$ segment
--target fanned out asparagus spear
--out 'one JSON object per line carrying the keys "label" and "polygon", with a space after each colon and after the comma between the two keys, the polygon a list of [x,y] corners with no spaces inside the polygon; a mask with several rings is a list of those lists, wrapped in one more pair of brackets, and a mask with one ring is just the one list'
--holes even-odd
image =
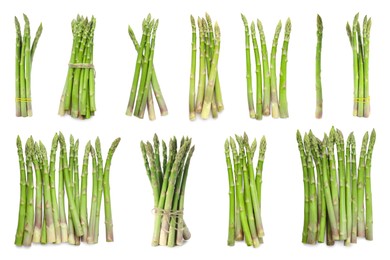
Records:
{"label": "fanned out asparagus spear", "polygon": [[[372,222],[371,171],[371,166],[372,152],[376,137],[375,129],[370,136],[367,131],[363,138],[360,156],[358,176],[356,174],[356,149],[355,138],[352,132],[349,136],[344,147],[344,140],[342,132],[332,127],[329,139],[325,133],[322,141],[315,137],[311,131],[305,135],[305,142],[303,148],[301,134],[297,131],[297,141],[302,163],[302,167],[304,175],[304,187],[306,192],[305,176],[309,175],[310,182],[309,187],[309,210],[306,214],[306,199],[305,201],[304,222],[302,236],[302,242],[306,244],[312,244],[324,242],[324,234],[326,233],[327,245],[333,245],[335,240],[343,241],[345,246],[349,245],[357,242],[357,236],[366,237],[367,240],[372,240]],[[337,146],[337,163],[334,159],[334,142]],[[316,181],[314,174],[314,168],[319,174]],[[305,156],[307,161],[302,161]],[[339,219],[339,225],[337,222],[337,216]],[[338,171],[336,172],[336,162]],[[364,196],[366,201],[364,206]]]}
{"label": "fanned out asparagus spear", "polygon": [[23,117],[32,116],[33,114],[32,110],[31,89],[31,71],[33,58],[43,29],[42,24],[38,27],[35,37],[31,45],[30,27],[30,23],[28,18],[24,13],[23,16],[25,22],[24,33],[22,37],[21,31],[20,24],[16,16],[15,18],[16,38],[15,72],[15,93],[16,115],[18,117],[22,116]]}

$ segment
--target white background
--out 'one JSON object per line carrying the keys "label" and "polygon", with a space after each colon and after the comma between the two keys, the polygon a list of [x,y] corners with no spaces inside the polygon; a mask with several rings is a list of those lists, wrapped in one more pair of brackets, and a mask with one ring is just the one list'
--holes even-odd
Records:
{"label": "white background", "polygon": [[[106,258],[147,258],[151,257],[197,259],[204,257],[242,258],[249,259],[285,257],[298,257],[302,259],[329,259],[333,257],[360,259],[387,254],[390,212],[387,165],[388,125],[388,59],[389,55],[388,14],[384,1],[312,1],[306,0],[286,1],[205,1],[201,0],[127,1],[74,1],[19,1],[0,2],[0,116],[2,128],[0,138],[0,154],[2,170],[0,229],[1,256],[36,259],[73,259],[81,257]],[[28,249],[15,247],[13,243],[17,222],[19,191],[19,172],[15,141],[17,134],[25,141],[29,135],[42,140],[48,147],[54,133],[60,130],[67,136],[71,133],[81,140],[82,149],[88,140],[101,136],[104,155],[115,137],[123,138],[112,161],[111,182],[115,243],[106,243],[104,238],[104,221],[102,221],[99,245],[74,247],[66,245],[54,246],[35,245]],[[333,125],[341,129],[345,135],[354,130],[359,148],[364,131],[376,128],[378,136],[373,158],[372,179],[374,206],[374,242],[359,241],[348,249],[340,244],[330,248],[324,245],[306,247],[300,243],[303,220],[303,191],[301,165],[295,139],[296,129],[307,131],[311,128],[319,137]],[[170,136],[190,135],[196,147],[190,170],[186,194],[185,219],[192,233],[192,239],[183,246],[174,249],[150,246],[153,226],[152,193],[144,168],[139,146],[140,140],[151,140],[155,132],[167,141]],[[244,30],[240,15],[242,11],[250,21],[257,18],[262,20],[269,48],[277,22],[291,16],[292,28],[289,51],[288,76],[288,95],[290,118],[285,120],[274,120],[269,118],[259,121],[249,119],[246,96]],[[233,247],[227,247],[228,201],[228,183],[223,145],[226,137],[246,131],[252,139],[266,135],[268,143],[263,178],[263,218],[266,235],[265,244],[256,250],[240,242]],[[189,122],[188,117],[188,96],[191,48],[191,29],[189,15],[202,16],[206,10],[218,22],[222,35],[219,68],[225,111],[215,120]],[[57,111],[66,76],[72,41],[70,22],[78,14],[97,16],[94,57],[97,74],[96,81],[97,112],[93,120],[81,121],[57,116]],[[141,21],[150,11],[160,22],[157,36],[154,62],[160,83],[169,108],[169,116],[152,121],[125,116],[136,57],[136,53],[127,33],[127,25],[131,24],[137,36],[141,37]],[[352,53],[344,26],[358,12],[372,16],[370,73],[372,113],[368,120],[352,117],[352,94],[353,88]],[[29,16],[33,35],[41,21],[44,28],[34,60],[32,78],[33,118],[14,117],[14,73],[15,31],[13,21],[14,14],[21,19],[23,11]],[[315,75],[316,13],[321,13],[324,24],[323,56],[324,119],[314,120],[315,98]]]}

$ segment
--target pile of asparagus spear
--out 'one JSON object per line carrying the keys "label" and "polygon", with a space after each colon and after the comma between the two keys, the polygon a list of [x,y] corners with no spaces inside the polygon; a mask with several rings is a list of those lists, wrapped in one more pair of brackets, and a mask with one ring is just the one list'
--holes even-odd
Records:
{"label": "pile of asparagus spear", "polygon": [[[253,165],[253,159],[256,152],[257,144],[256,139],[249,145],[248,136],[244,133],[243,137],[236,135],[236,141],[232,138],[226,140],[225,145],[225,151],[229,183],[229,217],[228,240],[228,245],[233,246],[236,241],[245,241],[248,246],[258,247],[263,241],[264,232],[261,215],[261,191],[263,166],[266,148],[266,138],[263,136],[260,142],[256,172]],[[233,165],[230,157],[233,156]],[[237,150],[236,142],[239,145]]]}
{"label": "pile of asparagus spear", "polygon": [[30,23],[28,17],[23,13],[25,24],[23,37],[22,35],[19,21],[15,16],[16,40],[15,70],[15,91],[16,117],[30,117],[33,115],[32,111],[31,88],[31,70],[33,58],[37,47],[37,45],[43,29],[42,24],[38,27],[35,38],[31,44],[30,35]]}
{"label": "pile of asparagus spear", "polygon": [[[286,88],[287,86],[287,58],[291,27],[291,22],[289,18],[286,20],[284,39],[280,64],[279,97],[278,96],[276,68],[276,60],[277,46],[282,26],[281,20],[277,25],[275,32],[270,56],[270,60],[268,60],[268,55],[265,36],[261,21],[257,18],[257,27],[260,35],[261,55],[259,50],[258,43],[256,36],[256,30],[254,21],[251,23],[249,32],[249,25],[245,16],[241,14],[245,29],[246,62],[247,94],[248,106],[250,118],[256,118],[257,120],[261,120],[263,115],[268,117],[272,111],[272,118],[289,118]],[[256,109],[255,109],[253,100],[251,59],[250,48],[250,35],[251,35],[256,67]]]}
{"label": "pile of asparagus spear", "polygon": [[154,211],[155,217],[153,237],[152,242],[152,246],[156,246],[161,245],[171,247],[178,245],[183,245],[184,241],[190,239],[191,235],[189,230],[183,218],[184,208],[184,196],[191,158],[196,147],[191,145],[191,139],[182,137],[179,148],[176,137],[171,138],[169,144],[169,152],[168,154],[166,142],[162,141],[162,156],[160,156],[160,143],[157,135],[154,135],[153,141],[153,145],[149,142],[141,142],[141,148],[147,175],[152,187],[154,199]]}
{"label": "pile of asparagus spear", "polygon": [[369,117],[370,113],[370,106],[369,83],[369,53],[370,39],[371,23],[371,18],[364,17],[362,30],[359,21],[359,13],[355,15],[352,26],[352,30],[348,22],[346,26],[347,34],[352,48],[353,54],[353,62],[354,84],[354,93],[353,112],[353,116],[364,117]]}
{"label": "pile of asparagus spear", "polygon": [[73,20],[71,24],[73,36],[73,43],[70,61],[69,60],[68,71],[65,84],[60,102],[59,111],[59,115],[63,116],[66,114],[70,114],[73,118],[88,119],[93,116],[96,110],[95,95],[95,71],[93,63],[94,33],[96,24],[96,20],[93,16],[89,22],[88,17],[77,16],[77,18]]}
{"label": "pile of asparagus spear", "polygon": [[199,45],[199,49],[198,90],[195,94],[196,74],[197,45],[196,41],[197,37],[195,18],[190,16],[192,28],[192,44],[191,67],[190,81],[189,100],[189,116],[190,120],[195,120],[196,114],[200,114],[202,119],[208,119],[210,115],[210,109],[213,118],[218,118],[218,112],[222,112],[224,108],[218,72],[218,63],[220,48],[220,41],[221,35],[218,23],[215,23],[214,28],[210,17],[206,12],[206,18],[202,18],[198,17]]}
{"label": "pile of asparagus spear", "polygon": [[[302,243],[308,244],[325,243],[325,236],[327,245],[334,245],[335,241],[343,241],[346,246],[357,242],[357,237],[364,237],[368,240],[373,240],[373,221],[371,179],[371,167],[372,155],[376,137],[375,129],[370,134],[366,132],[362,141],[359,162],[356,158],[356,144],[354,134],[349,135],[345,143],[343,135],[340,130],[332,128],[329,135],[325,134],[322,140],[318,139],[311,131],[302,138],[301,134],[297,130],[297,140],[302,163],[304,187],[304,223],[302,235]],[[337,160],[335,153],[335,145],[337,149]]]}
{"label": "pile of asparagus spear", "polygon": [[132,29],[129,24],[128,31],[129,35],[137,52],[137,56],[134,74],[126,115],[130,116],[134,114],[136,116],[142,119],[144,115],[146,107],[147,107],[149,118],[151,120],[155,120],[156,116],[154,107],[153,92],[156,99],[162,116],[164,116],[168,114],[167,106],[163,97],[161,89],[158,82],[153,62],[155,45],[156,33],[159,24],[159,20],[152,19],[150,14],[143,20],[142,27],[143,32],[140,44],[138,42]]}
{"label": "pile of asparagus spear", "polygon": [[[92,244],[98,243],[101,205],[104,194],[104,205],[106,232],[106,242],[113,242],[113,231],[109,177],[112,157],[120,141],[120,137],[112,143],[104,165],[99,137],[96,139],[95,148],[88,142],[85,149],[81,170],[79,172],[79,141],[74,142],[74,138],[70,136],[70,143],[69,156],[63,134],[59,133],[54,136],[49,157],[43,142],[35,142],[32,137],[27,140],[24,151],[21,139],[17,136],[17,150],[19,158],[20,174],[20,195],[19,214],[15,242],[16,246],[31,246],[32,243],[51,244],[67,243],[77,245],[82,241]],[[92,194],[89,221],[88,218],[87,194],[89,158],[92,162]],[[56,169],[57,149],[60,149],[58,175],[58,194],[56,190]],[[68,215],[65,209],[65,190],[67,195]],[[35,171],[35,186],[34,183],[34,175]]]}

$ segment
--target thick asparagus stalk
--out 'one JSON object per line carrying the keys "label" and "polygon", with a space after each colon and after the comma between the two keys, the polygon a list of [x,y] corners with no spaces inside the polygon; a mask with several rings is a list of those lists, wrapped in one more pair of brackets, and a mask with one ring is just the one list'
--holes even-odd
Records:
{"label": "thick asparagus stalk", "polygon": [[296,135],[298,146],[298,148],[300,152],[301,161],[303,174],[304,192],[304,222],[302,234],[302,243],[306,244],[307,243],[308,235],[309,213],[309,180],[307,164],[307,156],[305,152],[303,144],[302,137],[299,131],[297,131]]}
{"label": "thick asparagus stalk", "polygon": [[316,58],[316,104],[315,117],[318,119],[322,118],[323,108],[322,88],[321,73],[321,54],[322,46],[323,28],[323,24],[320,15],[317,15],[317,37]]}
{"label": "thick asparagus stalk", "polygon": [[344,144],[344,140],[341,131],[337,130],[335,137],[336,137],[337,152],[338,160],[339,187],[340,189],[340,197],[339,201],[340,201],[339,205],[340,209],[340,231],[339,229],[340,240],[346,240],[347,238],[347,228],[346,205],[346,201],[345,178],[345,163]]}
{"label": "thick asparagus stalk", "polygon": [[23,40],[23,44],[25,48],[25,59],[24,63],[25,67],[24,66],[25,74],[25,85],[26,89],[25,90],[26,100],[22,102],[26,102],[27,116],[32,116],[31,94],[31,64],[32,60],[31,59],[30,38],[31,38],[30,33],[30,23],[28,17],[24,14],[23,14],[25,22],[24,35]]}
{"label": "thick asparagus stalk", "polygon": [[35,202],[35,224],[33,238],[33,243],[40,243],[41,239],[42,229],[43,210],[42,197],[43,192],[42,189],[42,178],[40,169],[36,155],[34,152],[34,144],[32,144],[32,153],[31,157],[34,168],[35,174],[36,191]]}
{"label": "thick asparagus stalk", "polygon": [[351,148],[351,164],[352,186],[352,195],[351,199],[352,203],[352,223],[351,242],[356,244],[357,240],[357,217],[358,213],[357,202],[357,192],[358,188],[357,183],[357,177],[356,156],[356,144],[354,136],[352,132],[350,136]]}
{"label": "thick asparagus stalk", "polygon": [[[58,198],[59,214],[59,218],[61,234],[61,241],[64,243],[68,242],[68,232],[66,220],[65,205],[65,200],[64,202],[65,197],[64,184],[64,169],[63,162],[60,158],[59,163],[59,175],[58,194]],[[61,159],[61,154],[60,157]]]}
{"label": "thick asparagus stalk", "polygon": [[316,183],[314,171],[314,168],[309,136],[305,134],[304,138],[304,142],[305,148],[307,155],[307,166],[309,181],[309,216],[308,231],[307,244],[315,244],[317,237],[317,221],[318,217],[317,206],[317,198]]}
{"label": "thick asparagus stalk", "polygon": [[235,226],[235,196],[234,192],[235,188],[235,182],[234,184],[232,165],[230,155],[229,143],[228,138],[225,142],[225,152],[227,167],[228,172],[229,188],[229,216],[228,237],[228,242],[227,242],[229,246],[233,246],[235,242],[234,232]]}
{"label": "thick asparagus stalk", "polygon": [[346,168],[345,175],[345,181],[346,209],[347,231],[347,238],[345,241],[345,245],[350,245],[352,236],[352,205],[351,176],[351,154],[350,152],[351,140],[349,135],[347,139],[346,152],[346,158],[345,160],[346,164],[345,170]]}
{"label": "thick asparagus stalk", "polygon": [[32,159],[34,147],[33,146],[34,144],[32,138],[29,138],[26,143],[25,152],[26,159],[27,177],[27,193],[26,200],[27,204],[26,209],[26,214],[24,231],[23,240],[23,246],[31,246],[33,236],[34,224],[34,185],[33,176]]}
{"label": "thick asparagus stalk", "polygon": [[[370,39],[371,23],[371,18],[369,18],[365,24],[367,24],[366,25],[363,30],[364,48],[364,100],[364,112],[363,116],[365,117],[369,117],[370,111],[370,105],[369,84],[369,53]],[[365,20],[368,19],[366,15]]]}
{"label": "thick asparagus stalk", "polygon": [[91,144],[92,143],[88,142],[85,148],[83,162],[81,180],[81,186],[80,207],[79,213],[80,215],[80,221],[83,231],[84,236],[82,237],[82,241],[87,241],[88,231],[88,225],[87,204],[87,192],[88,176],[88,172],[89,156],[91,148]]}
{"label": "thick asparagus stalk", "polygon": [[261,60],[259,51],[258,44],[256,37],[256,31],[254,22],[252,22],[251,25],[251,33],[253,45],[254,55],[255,53],[256,69],[256,117],[257,121],[262,119],[263,111],[262,113],[263,107],[262,105],[263,101],[263,90],[262,86],[263,84],[262,77]]}
{"label": "thick asparagus stalk", "polygon": [[95,143],[95,147],[96,151],[98,168],[97,179],[97,197],[96,216],[96,220],[94,238],[94,243],[98,243],[99,231],[100,211],[102,198],[103,194],[103,180],[104,172],[103,167],[104,169],[104,164],[101,152],[101,145],[100,140],[97,136]]}
{"label": "thick asparagus stalk", "polygon": [[291,22],[290,18],[288,18],[285,25],[285,29],[284,42],[283,42],[280,72],[279,91],[280,118],[288,118],[289,116],[288,110],[287,95],[286,89],[287,87],[287,58],[289,41],[290,37],[291,27]]}
{"label": "thick asparagus stalk", "polygon": [[97,199],[97,179],[98,169],[95,149],[94,149],[92,145],[91,146],[90,151],[92,162],[92,195],[91,202],[90,217],[88,225],[88,233],[87,240],[88,244],[90,244],[94,243],[94,238],[96,222]]}
{"label": "thick asparagus stalk", "polygon": [[333,204],[334,212],[335,213],[337,228],[339,232],[340,227],[339,200],[339,191],[337,181],[336,164],[335,160],[334,147],[336,140],[336,136],[335,138],[336,133],[333,127],[332,128],[330,132],[328,144],[329,161],[330,175],[330,185]]}
{"label": "thick asparagus stalk", "polygon": [[14,22],[15,20],[16,38],[16,43],[15,64],[15,94],[16,116],[19,117],[21,116],[21,109],[22,103],[20,102],[21,94],[21,81],[25,79],[21,79],[20,74],[21,53],[22,41],[22,37],[21,33],[20,24],[16,16],[15,15]]}
{"label": "thick asparagus stalk", "polygon": [[198,86],[198,90],[196,98],[196,106],[195,104],[196,113],[201,113],[203,105],[205,93],[206,75],[206,64],[205,53],[206,55],[205,46],[205,28],[203,26],[201,18],[198,17],[198,23],[200,52],[199,59],[199,75]]}

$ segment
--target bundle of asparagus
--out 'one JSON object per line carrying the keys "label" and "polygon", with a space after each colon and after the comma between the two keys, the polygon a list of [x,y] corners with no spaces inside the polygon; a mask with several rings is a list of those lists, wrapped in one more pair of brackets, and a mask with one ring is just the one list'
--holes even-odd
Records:
{"label": "bundle of asparagus", "polygon": [[[152,19],[150,14],[143,20],[142,27],[143,32],[140,44],[138,42],[132,29],[129,24],[128,31],[129,35],[137,52],[136,64],[128,106],[125,114],[129,116],[134,115],[142,119],[144,116],[146,106],[147,108],[150,120],[155,120],[156,116],[155,113],[153,97],[153,92],[157,102],[162,116],[168,115],[168,110],[159,85],[156,74],[153,61],[155,44],[156,33],[159,21],[158,19],[156,20]],[[138,95],[137,92],[137,87],[138,89]]]}
{"label": "bundle of asparagus", "polygon": [[[239,150],[237,150],[235,140],[231,137],[225,141],[225,151],[229,183],[229,218],[228,241],[228,246],[233,246],[236,241],[243,241],[245,236],[245,241],[248,246],[258,247],[263,241],[264,232],[261,215],[261,193],[263,165],[266,148],[266,140],[264,136],[261,138],[257,165],[256,168],[256,178],[253,165],[253,158],[256,152],[257,143],[255,139],[250,146],[248,136],[244,133],[243,137],[235,135]],[[231,155],[233,156],[234,167],[232,166]]]}
{"label": "bundle of asparagus", "polygon": [[[289,18],[286,20],[284,39],[280,64],[279,95],[279,102],[278,99],[277,81],[276,70],[276,56],[278,40],[282,27],[281,20],[277,25],[273,41],[270,58],[270,62],[268,59],[268,55],[265,36],[261,21],[257,18],[257,27],[260,35],[261,51],[261,57],[259,52],[258,43],[256,36],[255,23],[251,22],[251,32],[249,32],[249,26],[246,18],[242,13],[241,15],[245,29],[246,60],[247,84],[247,98],[250,118],[256,118],[257,120],[261,120],[263,115],[265,116],[269,116],[272,110],[272,118],[289,118],[286,89],[287,85],[287,58],[291,27],[291,22]],[[253,100],[252,79],[250,47],[250,33],[251,35],[256,64],[256,109],[255,111]],[[263,65],[263,70],[261,67],[261,58]]]}
{"label": "bundle of asparagus", "polygon": [[199,45],[199,71],[198,90],[195,94],[196,68],[196,52],[197,50],[196,37],[197,39],[195,18],[191,15],[192,35],[192,45],[191,68],[190,82],[189,99],[189,116],[190,120],[195,120],[196,114],[200,114],[202,119],[208,119],[210,115],[210,109],[213,118],[218,118],[218,112],[222,112],[224,108],[218,72],[218,63],[220,47],[220,39],[221,35],[218,23],[215,23],[214,28],[213,27],[211,17],[206,12],[206,18],[202,18],[198,17]]}
{"label": "bundle of asparagus", "polygon": [[315,63],[316,69],[316,105],[315,116],[318,120],[322,118],[323,108],[322,87],[321,76],[321,55],[322,45],[323,29],[323,25],[321,17],[317,14],[317,36],[316,57],[316,65]]}
{"label": "bundle of asparagus", "polygon": [[78,16],[72,22],[73,43],[70,61],[69,62],[68,71],[65,84],[60,102],[59,111],[59,115],[70,114],[73,118],[88,119],[93,116],[96,110],[95,95],[95,71],[93,63],[93,43],[96,20],[93,16],[89,22],[87,17]]}
{"label": "bundle of asparagus", "polygon": [[37,45],[43,29],[42,24],[38,28],[34,40],[31,45],[30,34],[30,23],[28,18],[24,13],[23,15],[25,23],[24,31],[24,35],[22,37],[21,31],[20,24],[16,16],[15,18],[16,38],[15,74],[15,92],[16,116],[19,117],[30,117],[34,114],[32,112],[31,87],[31,70],[33,58],[37,47]]}
{"label": "bundle of asparagus", "polygon": [[[322,141],[313,135],[311,131],[304,135],[303,141],[299,131],[297,131],[297,140],[302,163],[304,186],[304,223],[302,235],[302,243],[309,244],[324,243],[326,234],[326,245],[334,245],[335,241],[343,241],[346,246],[357,242],[357,237],[364,237],[368,240],[373,240],[373,222],[371,180],[371,167],[372,155],[376,137],[375,129],[369,135],[367,131],[363,137],[359,162],[357,166],[355,138],[353,132],[348,136],[345,147],[342,132],[332,128],[328,137],[325,133]],[[335,157],[334,148],[335,144],[337,148],[337,161]]]}
{"label": "bundle of asparagus", "polygon": [[[112,157],[120,141],[120,137],[112,143],[107,156],[105,165],[101,153],[100,139],[96,139],[95,149],[89,141],[85,148],[81,173],[81,181],[80,183],[78,153],[79,141],[74,142],[74,138],[70,136],[70,148],[68,157],[64,136],[60,133],[53,138],[49,160],[47,151],[42,142],[35,142],[31,136],[27,141],[24,153],[21,140],[17,137],[17,149],[19,158],[20,174],[20,198],[18,222],[15,240],[15,246],[29,246],[33,243],[53,243],[58,244],[67,242],[74,245],[80,245],[80,240],[92,244],[97,243],[99,235],[100,211],[103,193],[104,195],[104,203],[106,234],[106,242],[113,242],[113,229],[111,207],[109,175]],[[92,161],[92,192],[90,214],[90,218],[88,222],[87,192],[89,157]],[[58,194],[56,190],[56,172],[55,167],[57,155],[57,148],[60,148],[58,179]],[[65,202],[65,190],[66,190],[68,209],[68,220],[66,219]],[[33,170],[35,171],[35,188],[34,183]]]}
{"label": "bundle of asparagus", "polygon": [[164,245],[170,247],[177,245],[183,245],[184,241],[190,239],[191,235],[187,226],[183,219],[184,201],[184,197],[190,162],[192,156],[196,146],[191,146],[191,139],[182,137],[179,149],[177,146],[177,141],[176,137],[171,138],[169,144],[169,153],[168,155],[166,142],[162,141],[162,156],[160,159],[160,143],[157,135],[154,134],[153,145],[149,142],[141,142],[141,149],[147,174],[153,190],[154,202],[154,210],[155,217],[153,237],[152,242],[152,246]]}
{"label": "bundle of asparagus", "polygon": [[369,79],[369,50],[370,42],[371,18],[364,17],[362,31],[359,21],[359,13],[355,15],[353,22],[352,29],[348,22],[346,26],[347,34],[352,48],[353,54],[354,89],[353,115],[360,117],[369,117],[370,111]]}

